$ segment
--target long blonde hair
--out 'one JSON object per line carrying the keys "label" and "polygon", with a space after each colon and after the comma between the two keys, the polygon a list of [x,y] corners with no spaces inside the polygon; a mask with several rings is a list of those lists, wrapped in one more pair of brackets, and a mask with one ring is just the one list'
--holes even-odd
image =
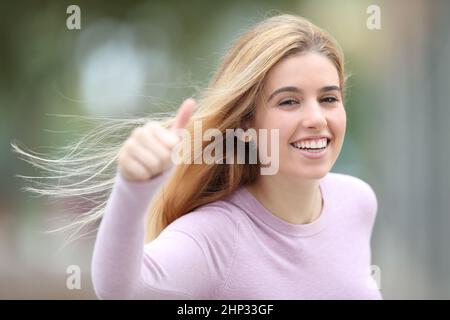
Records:
{"label": "long blonde hair", "polygon": [[[201,121],[203,129],[216,128],[226,136],[225,129],[245,128],[246,121],[251,121],[255,113],[256,100],[262,93],[265,78],[268,72],[276,63],[290,55],[305,52],[316,52],[329,58],[337,70],[341,87],[344,92],[346,78],[344,72],[343,51],[333,37],[304,18],[295,15],[281,14],[264,19],[240,36],[230,47],[208,85],[199,96],[197,107],[186,128],[194,138],[194,122]],[[193,158],[190,164],[178,164],[150,203],[148,211],[146,242],[155,239],[165,227],[178,218],[201,206],[223,198],[232,193],[241,185],[252,183],[259,174],[259,164],[216,164],[194,163]],[[100,204],[81,216],[75,224],[80,229],[87,223],[98,220],[104,211],[108,193],[114,182],[113,170],[105,180],[87,185],[90,177],[81,182],[75,190],[59,186],[52,189],[31,188],[27,190],[39,193],[58,196],[76,194],[85,196],[100,192],[105,195]],[[84,164],[81,169],[84,174],[88,172],[98,175],[98,169],[113,165],[117,159],[118,147],[112,148],[104,154],[96,153],[88,162],[88,157],[82,158],[62,159],[52,162],[25,152],[13,144],[14,149],[39,168],[53,171],[54,165],[73,164]],[[169,128],[174,120],[174,116],[159,120],[164,127]],[[129,126],[144,123],[143,118],[138,121],[125,123]],[[203,149],[209,142],[200,141]],[[74,170],[68,174],[76,174]]]}

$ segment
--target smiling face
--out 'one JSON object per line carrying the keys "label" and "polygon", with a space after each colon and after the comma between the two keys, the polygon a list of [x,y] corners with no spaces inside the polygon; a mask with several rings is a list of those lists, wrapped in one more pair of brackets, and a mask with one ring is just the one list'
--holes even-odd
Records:
{"label": "smiling face", "polygon": [[[346,115],[339,86],[339,78],[337,70],[333,63],[326,57],[317,53],[310,52],[289,56],[279,62],[271,69],[266,77],[263,94],[258,98],[255,116],[251,126],[257,129],[279,129],[279,169],[278,174],[288,177],[308,179],[319,179],[329,172],[336,161],[342,147],[346,128]],[[329,139],[316,139],[312,142],[304,139],[313,136],[321,136]],[[326,140],[326,147],[322,150],[304,150],[304,148],[323,148]],[[267,148],[271,150],[270,144],[274,142],[269,140]]]}

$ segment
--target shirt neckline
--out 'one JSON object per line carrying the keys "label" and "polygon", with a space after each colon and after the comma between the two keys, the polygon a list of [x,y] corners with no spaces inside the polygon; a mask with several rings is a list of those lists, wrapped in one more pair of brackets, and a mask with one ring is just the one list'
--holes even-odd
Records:
{"label": "shirt neckline", "polygon": [[295,224],[284,220],[273,214],[259,202],[245,186],[240,186],[232,195],[229,200],[248,214],[261,220],[270,227],[284,234],[301,237],[312,236],[322,231],[326,227],[329,214],[330,200],[326,184],[325,177],[319,180],[319,187],[321,191],[323,203],[321,214],[313,222],[305,224]]}

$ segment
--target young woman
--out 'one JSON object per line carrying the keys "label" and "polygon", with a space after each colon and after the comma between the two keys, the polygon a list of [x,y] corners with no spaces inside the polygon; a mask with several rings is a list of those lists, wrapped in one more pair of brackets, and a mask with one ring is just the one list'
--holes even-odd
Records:
{"label": "young woman", "polygon": [[[364,181],[352,176],[330,172],[341,150],[346,128],[346,115],[344,105],[345,74],[342,50],[331,36],[305,19],[291,15],[279,15],[264,20],[243,34],[229,50],[198,103],[188,98],[180,107],[177,116],[160,122],[151,121],[135,129],[115,155],[118,165],[113,187],[107,202],[96,240],[92,263],[92,281],[98,298],[109,299],[380,299],[381,295],[370,275],[371,260],[370,239],[377,209],[377,200],[372,188]],[[194,137],[195,122],[201,122],[203,129],[216,129],[225,134],[227,129],[278,130],[277,140],[270,135],[265,144],[247,137],[240,142],[247,145],[246,160],[251,150],[262,151],[276,145],[279,163],[275,173],[261,175],[262,164],[259,158],[257,163],[172,163],[173,149],[181,145],[179,131],[183,128]],[[236,157],[227,150],[222,158]],[[209,141],[199,141],[204,150]]]}
{"label": "young woman", "polygon": [[[343,99],[345,81],[343,55],[339,45],[325,32],[303,18],[290,15],[281,15],[266,19],[241,36],[228,52],[194,111],[195,102],[190,98],[182,104],[175,119],[162,125],[152,122],[135,130],[124,144],[119,155],[117,178],[97,236],[92,265],[92,279],[99,298],[187,299],[380,299],[381,295],[370,276],[370,239],[377,208],[376,196],[369,185],[356,177],[330,172],[341,150],[346,128],[346,116]],[[265,147],[277,142],[279,147],[279,169],[274,175],[262,175],[259,170],[262,164],[187,164],[171,165],[171,151],[179,141],[176,129],[185,128],[192,133],[194,121],[201,121],[204,128],[216,128],[223,132],[227,129],[279,129],[279,141],[269,141]]]}

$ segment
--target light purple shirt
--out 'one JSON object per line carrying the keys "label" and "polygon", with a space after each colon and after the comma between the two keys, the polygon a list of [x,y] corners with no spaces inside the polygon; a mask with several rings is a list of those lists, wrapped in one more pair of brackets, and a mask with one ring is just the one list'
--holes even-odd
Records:
{"label": "light purple shirt", "polygon": [[200,207],[174,221],[151,243],[144,245],[146,212],[150,201],[172,170],[165,173],[147,182],[129,182],[118,172],[96,240],[92,264],[92,279],[96,295],[102,299],[382,299],[381,295],[371,275],[371,259],[370,240],[377,209],[377,199],[370,185],[356,177],[335,173],[329,173],[319,181],[324,203],[322,214],[311,224],[292,224],[273,215],[243,186],[226,198]]}

